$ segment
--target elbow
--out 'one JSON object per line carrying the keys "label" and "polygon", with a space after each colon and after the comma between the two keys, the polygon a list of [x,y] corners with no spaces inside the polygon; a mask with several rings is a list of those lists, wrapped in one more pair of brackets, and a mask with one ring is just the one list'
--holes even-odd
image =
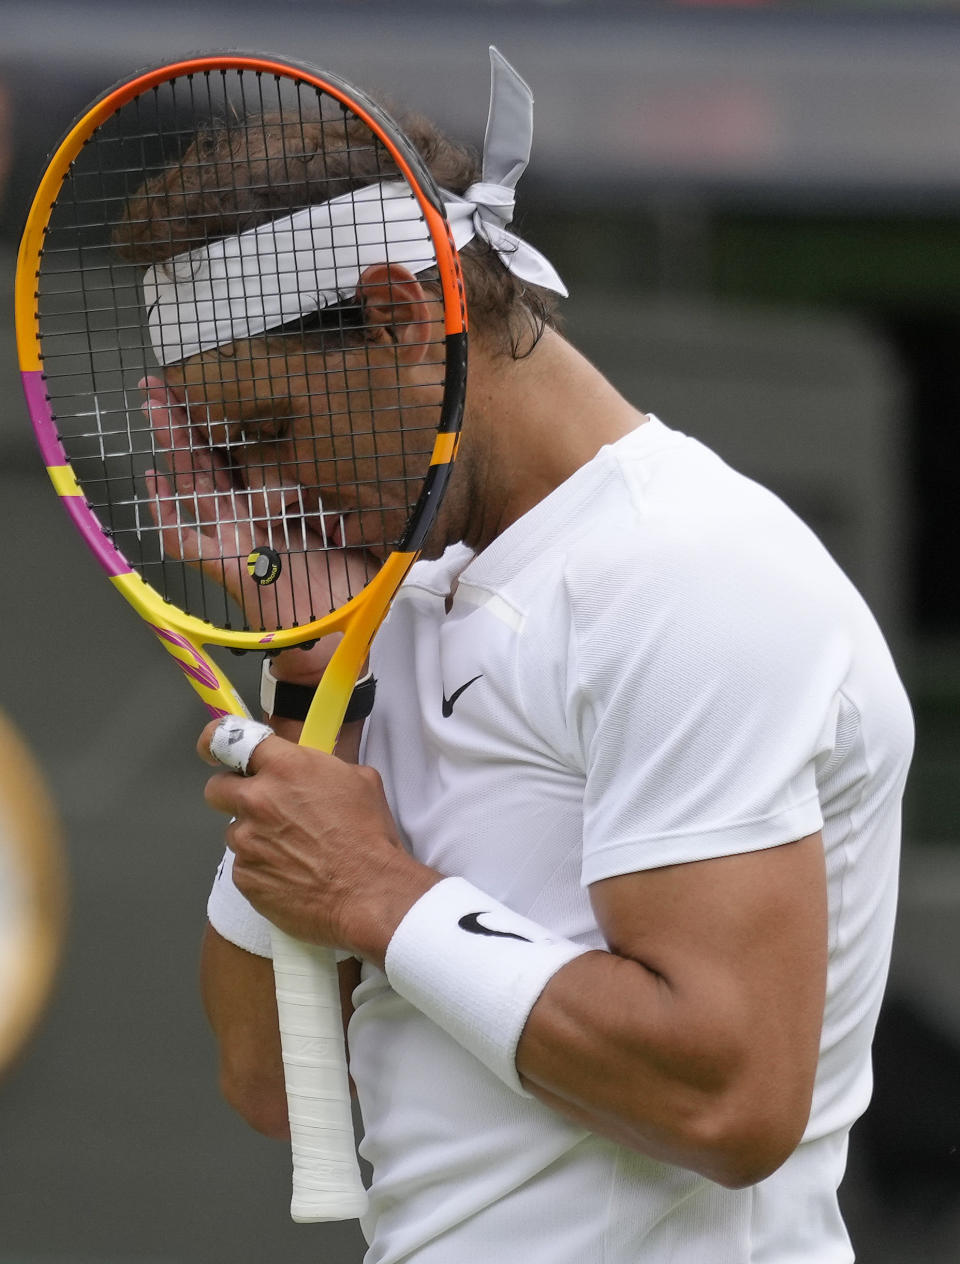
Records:
{"label": "elbow", "polygon": [[252,1128],[259,1133],[274,1140],[289,1141],[290,1133],[286,1095],[282,1084],[278,1085],[269,1077],[257,1073],[247,1074],[222,1064],[220,1070],[220,1089],[223,1097],[231,1108]]}
{"label": "elbow", "polygon": [[788,1160],[802,1140],[809,1114],[810,1101],[789,1106],[779,1099],[764,1103],[756,1094],[739,1093],[706,1110],[687,1141],[693,1161],[686,1164],[721,1186],[734,1190],[756,1185],[771,1176]]}
{"label": "elbow", "polygon": [[799,1139],[787,1142],[768,1136],[752,1139],[746,1144],[729,1145],[714,1151],[700,1169],[702,1174],[727,1189],[738,1190],[758,1184],[774,1174],[787,1160],[796,1148]]}
{"label": "elbow", "polygon": [[688,1085],[671,1097],[670,1109],[652,1130],[642,1094],[637,1095],[635,1118],[622,1117],[619,1132],[608,1134],[641,1153],[697,1173],[732,1191],[756,1185],[774,1174],[788,1160],[804,1137],[812,1100],[812,1088],[740,1077],[734,1082]]}
{"label": "elbow", "polygon": [[793,1154],[803,1139],[811,1111],[817,1059],[797,1057],[792,1051],[785,1056],[774,1056],[769,1049],[765,1056],[757,1056],[756,1049],[733,1046],[723,1060],[714,1055],[709,1076],[700,1075],[697,1089],[689,1085],[685,1095],[687,1109],[679,1114],[686,1157],[681,1163],[725,1188],[735,1190],[757,1185],[774,1174]]}

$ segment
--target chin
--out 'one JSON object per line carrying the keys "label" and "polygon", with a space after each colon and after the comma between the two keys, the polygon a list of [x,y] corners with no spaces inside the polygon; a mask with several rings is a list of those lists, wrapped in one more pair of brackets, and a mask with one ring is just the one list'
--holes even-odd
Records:
{"label": "chin", "polygon": [[440,541],[436,541],[430,536],[425,542],[418,556],[418,560],[424,560],[431,561],[439,559],[447,546]]}
{"label": "chin", "polygon": [[443,518],[441,510],[441,515],[433,525],[427,535],[419,554],[419,559],[433,561],[442,557],[447,548],[459,542],[461,538],[459,533],[451,531],[451,524]]}

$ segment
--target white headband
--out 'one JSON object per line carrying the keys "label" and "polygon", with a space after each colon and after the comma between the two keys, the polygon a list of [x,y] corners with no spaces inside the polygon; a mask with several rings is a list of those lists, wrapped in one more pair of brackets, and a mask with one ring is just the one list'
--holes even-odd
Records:
{"label": "white headband", "polygon": [[[434,248],[417,200],[403,181],[380,182],[180,255],[148,269],[142,283],[151,342],[160,365],[174,363],[210,349],[275,328],[355,294],[362,273],[373,264],[400,264],[416,275],[435,264]],[[513,216],[516,183],[528,164],[532,139],[532,91],[495,48],[491,47],[491,99],[483,152],[482,179],[459,196],[442,191],[446,214],[458,249],[477,237],[488,242],[511,273],[530,283],[566,295],[566,289],[553,267],[540,253],[506,228]]]}

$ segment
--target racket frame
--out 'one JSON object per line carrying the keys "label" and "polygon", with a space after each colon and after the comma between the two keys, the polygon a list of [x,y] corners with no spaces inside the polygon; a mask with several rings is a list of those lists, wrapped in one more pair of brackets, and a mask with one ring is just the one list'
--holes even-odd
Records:
{"label": "racket frame", "polygon": [[[25,397],[48,475],[66,511],[111,582],[151,628],[213,716],[249,713],[236,689],[204,648],[213,645],[236,651],[276,651],[336,633],[343,634],[318,686],[302,731],[301,744],[330,752],[334,747],[354,685],[392,599],[418,555],[445,490],[457,452],[466,383],[467,319],[464,289],[457,252],[442,209],[441,194],[420,159],[383,108],[337,77],[288,59],[232,51],[203,54],[141,71],[106,91],[76,119],[50,157],[27,218],[18,256],[15,290],[17,345]],[[446,369],[438,427],[424,484],[401,539],[370,582],[336,611],[301,626],[275,631],[224,629],[179,609],[144,581],[125,558],[89,507],[60,440],[43,369],[37,285],[48,219],[73,162],[97,127],[135,98],[171,80],[223,70],[295,78],[336,99],[368,126],[385,146],[416,197],[434,245],[444,306]],[[291,1213],[296,1221],[342,1219],[362,1214],[367,1199],[357,1175],[348,1173],[343,1183],[299,1172],[298,1141],[294,1135],[294,1190]],[[335,1003],[341,1067],[336,1097],[346,1096],[346,1121],[334,1127],[349,1127],[349,1097],[331,952],[299,944],[277,931],[273,936],[279,994],[307,973],[320,972],[328,1010]],[[285,1042],[284,1059],[289,1092],[291,1064],[300,1065],[300,1058],[289,1057]],[[281,953],[292,962],[282,983],[279,962]],[[348,1144],[356,1167],[351,1130]],[[326,1095],[307,1091],[306,1098]],[[295,1130],[291,1097],[291,1131]]]}

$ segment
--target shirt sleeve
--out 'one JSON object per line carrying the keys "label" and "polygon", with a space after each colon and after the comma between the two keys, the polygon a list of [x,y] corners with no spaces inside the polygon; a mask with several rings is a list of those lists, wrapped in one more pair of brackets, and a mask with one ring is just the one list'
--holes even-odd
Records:
{"label": "shirt sleeve", "polygon": [[582,882],[588,883],[629,872],[777,846],[816,832],[823,824],[816,780],[817,759],[831,746],[848,654],[843,635],[831,627],[828,609],[813,585],[756,555],[731,560],[713,548],[664,550],[633,585],[591,582],[572,596],[573,662],[568,704],[580,738],[585,776]]}

